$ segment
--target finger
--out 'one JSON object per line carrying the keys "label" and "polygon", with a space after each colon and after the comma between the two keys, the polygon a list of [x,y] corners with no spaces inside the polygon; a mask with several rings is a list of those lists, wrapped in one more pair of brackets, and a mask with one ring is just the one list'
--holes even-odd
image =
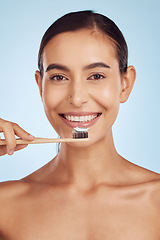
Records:
{"label": "finger", "polygon": [[13,150],[18,151],[22,149],[23,149],[29,145],[27,144],[18,144],[20,145],[16,145],[15,149]]}
{"label": "finger", "polygon": [[7,149],[7,153],[10,154],[9,152],[15,148],[16,146],[16,140],[14,131],[11,123],[7,122],[6,121],[5,125],[3,132],[6,142]]}
{"label": "finger", "polygon": [[[23,149],[29,145],[27,144],[18,144],[20,145],[16,145],[16,146],[12,151],[11,149],[8,153],[9,155],[13,155],[14,153],[14,151],[18,151],[22,149]],[[2,156],[6,154],[7,152],[7,146],[6,145],[2,145],[1,147],[0,145],[0,156]]]}
{"label": "finger", "polygon": [[16,135],[25,140],[29,140],[30,141],[34,140],[35,137],[27,132],[17,124],[15,123],[13,123],[13,128]]}
{"label": "finger", "polygon": [[2,145],[1,147],[0,145],[0,156],[2,156],[6,154],[7,152],[7,146],[6,145]]}

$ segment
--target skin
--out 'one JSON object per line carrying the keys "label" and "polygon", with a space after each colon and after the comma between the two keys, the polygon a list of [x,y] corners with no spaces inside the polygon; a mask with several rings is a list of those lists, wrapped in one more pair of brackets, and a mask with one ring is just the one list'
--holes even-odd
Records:
{"label": "skin", "polygon": [[[136,75],[135,70],[133,66],[128,67],[126,74],[121,75],[114,45],[109,39],[97,30],[92,31],[84,29],[74,32],[68,32],[57,35],[45,46],[43,56],[44,75],[42,80],[37,70],[35,76],[37,82],[47,118],[53,127],[61,137],[71,137],[73,129],[65,124],[59,114],[69,112],[97,112],[102,113],[97,121],[89,130],[89,141],[81,143],[62,143],[59,154],[46,165],[30,175],[19,181],[0,183],[0,207],[1,211],[0,228],[1,239],[6,240],[58,239],[97,240],[103,239],[110,240],[134,239],[139,240],[160,240],[160,182],[159,174],[147,170],[129,162],[118,154],[114,145],[112,133],[112,127],[119,111],[119,105],[127,100],[133,87]],[[10,150],[18,150],[27,146],[16,146],[15,135],[27,140],[35,139],[16,124],[0,119],[0,131],[3,131],[8,145],[0,148],[0,154],[13,154]],[[87,69],[83,67],[96,62],[103,62],[110,68],[98,67]],[[53,63],[64,65],[69,70],[51,69],[46,71],[47,67]],[[59,74],[64,77],[54,77]]]}

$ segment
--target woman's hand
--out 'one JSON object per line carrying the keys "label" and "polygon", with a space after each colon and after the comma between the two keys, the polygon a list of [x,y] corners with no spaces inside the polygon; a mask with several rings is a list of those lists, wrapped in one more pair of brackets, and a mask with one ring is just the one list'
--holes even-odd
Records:
{"label": "woman's hand", "polygon": [[7,152],[10,156],[11,155],[16,151],[20,150],[26,147],[29,144],[23,144],[16,145],[16,139],[15,135],[25,140],[31,141],[34,140],[35,137],[26,132],[25,130],[21,128],[18,124],[4,120],[0,118],[0,132],[3,132],[5,139],[7,144],[5,145],[0,146],[0,156],[5,155]]}

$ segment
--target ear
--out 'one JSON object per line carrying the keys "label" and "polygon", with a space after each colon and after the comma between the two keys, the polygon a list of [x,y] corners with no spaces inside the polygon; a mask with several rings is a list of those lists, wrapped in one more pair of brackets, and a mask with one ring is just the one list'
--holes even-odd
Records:
{"label": "ear", "polygon": [[126,102],[131,92],[134,85],[134,84],[136,77],[136,71],[134,67],[133,66],[129,66],[127,69],[127,71],[123,76],[121,80],[122,82],[122,87],[120,97],[120,103],[122,103]]}
{"label": "ear", "polygon": [[41,76],[39,71],[37,70],[35,73],[35,79],[39,88],[40,95],[42,99],[42,81]]}

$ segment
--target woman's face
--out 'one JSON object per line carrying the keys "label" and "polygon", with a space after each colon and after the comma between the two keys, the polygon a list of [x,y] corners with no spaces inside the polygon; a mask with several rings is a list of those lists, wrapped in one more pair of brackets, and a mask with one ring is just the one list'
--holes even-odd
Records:
{"label": "woman's face", "polygon": [[43,63],[44,73],[42,81],[38,82],[45,111],[46,114],[49,121],[53,127],[61,137],[72,137],[72,132],[76,126],[85,127],[89,127],[89,135],[91,144],[107,136],[117,116],[119,108],[121,91],[121,77],[115,48],[110,40],[100,32],[84,29],[73,32],[68,32],[59,34],[52,38],[46,46],[45,46],[43,54]]}

